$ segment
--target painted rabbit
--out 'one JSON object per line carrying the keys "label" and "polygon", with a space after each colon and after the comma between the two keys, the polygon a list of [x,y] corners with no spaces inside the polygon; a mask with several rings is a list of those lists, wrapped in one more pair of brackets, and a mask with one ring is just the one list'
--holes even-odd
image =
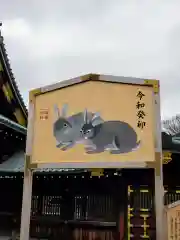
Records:
{"label": "painted rabbit", "polygon": [[127,123],[126,122],[118,121],[106,121],[102,123],[99,123],[98,119],[100,116],[99,114],[95,114],[92,118],[90,117],[89,116],[87,111],[85,109],[84,115],[85,123],[81,130],[81,132],[86,141],[85,144],[87,153],[100,153],[106,151],[110,151],[111,154],[118,154],[131,152],[137,149],[140,145],[140,141],[137,141],[137,135],[133,128]]}
{"label": "painted rabbit", "polygon": [[[71,116],[67,117],[67,108],[68,108],[67,104],[64,104],[60,114],[60,111],[56,105],[54,107],[55,114],[56,116],[56,120],[54,123],[53,130],[53,134],[56,139],[57,143],[56,147],[57,147],[64,151],[71,148],[76,144],[85,142],[82,136],[81,130],[84,123],[84,112],[80,112]],[[94,113],[88,112],[87,113],[88,118],[92,118]],[[99,119],[101,123],[103,121],[100,117]]]}

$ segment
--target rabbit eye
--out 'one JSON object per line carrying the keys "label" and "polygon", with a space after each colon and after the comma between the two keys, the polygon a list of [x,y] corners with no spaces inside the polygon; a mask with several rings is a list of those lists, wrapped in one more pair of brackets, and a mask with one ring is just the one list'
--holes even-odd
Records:
{"label": "rabbit eye", "polygon": [[67,127],[68,126],[65,122],[64,125],[64,127]]}

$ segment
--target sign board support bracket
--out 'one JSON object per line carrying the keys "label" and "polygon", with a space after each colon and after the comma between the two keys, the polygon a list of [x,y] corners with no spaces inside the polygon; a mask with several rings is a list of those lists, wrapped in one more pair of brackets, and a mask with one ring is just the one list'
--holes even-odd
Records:
{"label": "sign board support bracket", "polygon": [[31,157],[27,155],[26,154],[25,165],[25,170],[30,170],[39,168],[37,167],[39,166],[35,163],[31,163]]}
{"label": "sign board support bracket", "polygon": [[145,80],[145,82],[144,80],[145,84],[153,86],[154,92],[155,94],[159,93],[159,81],[157,80]]}
{"label": "sign board support bracket", "polygon": [[97,169],[91,169],[91,176],[96,176],[101,177],[99,176],[104,176],[104,169],[99,168]]}

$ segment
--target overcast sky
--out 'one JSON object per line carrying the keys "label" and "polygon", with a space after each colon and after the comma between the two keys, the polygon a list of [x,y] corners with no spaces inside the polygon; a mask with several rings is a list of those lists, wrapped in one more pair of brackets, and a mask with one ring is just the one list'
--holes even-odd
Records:
{"label": "overcast sky", "polygon": [[96,73],[159,79],[161,83],[162,117],[169,117],[180,112],[180,0],[79,0],[12,0],[14,1],[1,0],[0,13],[0,19],[3,24],[2,31],[13,71],[18,84],[26,103],[28,102],[28,92],[30,89],[91,72]]}

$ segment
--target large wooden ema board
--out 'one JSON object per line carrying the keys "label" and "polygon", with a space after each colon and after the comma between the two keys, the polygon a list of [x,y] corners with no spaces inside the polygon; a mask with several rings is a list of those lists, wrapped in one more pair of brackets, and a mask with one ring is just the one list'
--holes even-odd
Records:
{"label": "large wooden ema board", "polygon": [[158,86],[159,82],[155,80],[149,80],[101,75],[92,74],[84,76],[58,83],[57,84],[34,90],[30,92],[30,105],[27,148],[26,154],[29,158],[31,163],[40,164],[47,164],[52,163],[63,168],[90,167],[125,167],[142,166],[146,167],[148,163],[155,162],[156,152],[161,151],[158,146],[159,139],[156,129],[156,122],[159,121],[157,114],[157,103],[155,98],[158,93]]}

